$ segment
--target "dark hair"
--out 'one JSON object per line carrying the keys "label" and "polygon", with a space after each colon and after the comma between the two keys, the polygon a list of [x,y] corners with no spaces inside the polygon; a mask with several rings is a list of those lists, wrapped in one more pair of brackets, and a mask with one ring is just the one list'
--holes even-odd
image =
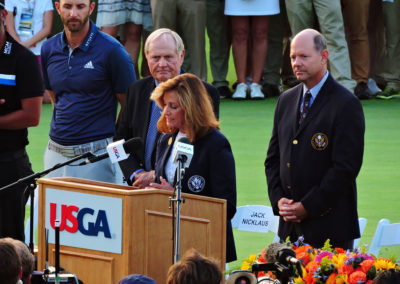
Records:
{"label": "dark hair", "polygon": [[222,273],[217,263],[214,259],[205,257],[198,253],[195,249],[190,249],[192,250],[187,251],[181,260],[169,268],[168,273],[167,280],[166,284],[220,284],[222,279]]}
{"label": "dark hair", "polygon": [[18,255],[19,255],[21,263],[23,274],[22,272],[22,277],[23,283],[27,283],[34,269],[34,257],[25,243],[19,240],[10,238],[5,238],[5,240],[9,241],[14,245]]}
{"label": "dark hair", "polygon": [[327,49],[327,45],[326,40],[323,35],[319,34],[318,34],[314,36],[314,44],[315,48],[319,54],[320,52],[321,54],[322,50]]}
{"label": "dark hair", "polygon": [[14,284],[18,281],[21,268],[21,262],[14,245],[9,241],[4,239],[0,239],[0,278],[2,284]]}
{"label": "dark hair", "polygon": [[372,283],[375,284],[385,284],[400,283],[400,270],[396,269],[388,269],[390,270],[386,270],[379,273],[373,281]]}

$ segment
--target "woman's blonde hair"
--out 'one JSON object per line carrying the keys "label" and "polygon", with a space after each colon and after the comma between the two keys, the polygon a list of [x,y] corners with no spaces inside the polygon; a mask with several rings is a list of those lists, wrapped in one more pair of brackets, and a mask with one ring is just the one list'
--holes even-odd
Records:
{"label": "woman's blonde hair", "polygon": [[[202,81],[196,76],[192,74],[186,73],[168,80],[160,85],[152,92],[151,99],[154,100],[163,110],[165,105],[164,100],[164,96],[167,91],[176,91],[179,103],[184,111],[184,121],[186,129],[186,134],[188,138],[192,143],[207,134],[214,128],[219,129],[219,123],[214,113],[211,99]],[[177,129],[172,129],[167,126],[164,110],[157,124],[159,132],[168,133],[173,133],[177,131]]]}

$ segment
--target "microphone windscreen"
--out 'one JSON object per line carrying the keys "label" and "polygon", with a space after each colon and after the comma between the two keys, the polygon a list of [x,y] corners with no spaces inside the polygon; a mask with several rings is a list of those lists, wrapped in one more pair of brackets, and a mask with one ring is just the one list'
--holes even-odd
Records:
{"label": "microphone windscreen", "polygon": [[282,250],[287,249],[291,249],[291,247],[285,244],[278,243],[274,242],[276,243],[272,243],[267,247],[266,251],[265,256],[264,256],[268,263],[272,263],[279,262],[279,252]]}

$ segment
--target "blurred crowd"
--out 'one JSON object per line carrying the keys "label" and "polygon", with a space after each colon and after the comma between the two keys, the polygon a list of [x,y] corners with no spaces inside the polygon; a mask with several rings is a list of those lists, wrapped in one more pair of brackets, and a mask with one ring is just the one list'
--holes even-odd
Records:
{"label": "blurred crowd", "polygon": [[[300,1],[288,0],[255,1],[217,0],[127,0],[123,1],[111,0],[96,0],[97,10],[91,17],[102,31],[120,40],[124,45],[134,64],[137,79],[150,75],[145,56],[138,67],[138,60],[143,44],[149,33],[156,29],[165,27],[176,31],[183,39],[186,49],[185,59],[182,69],[186,72],[192,73],[207,81],[206,48],[206,32],[209,39],[209,57],[212,83],[219,91],[221,98],[232,98],[238,100],[249,98],[254,99],[277,96],[285,89],[299,83],[292,72],[290,64],[290,39],[305,28],[316,28],[326,37],[330,54],[329,69],[334,78],[353,92],[360,99],[380,98],[389,99],[400,95],[400,17],[400,0],[304,0]],[[6,0],[6,7],[9,12],[7,19],[7,29],[9,33],[39,56],[41,43],[51,34],[53,20],[52,1],[27,1],[41,7],[35,13],[34,34],[29,35],[21,33],[21,28],[18,5],[26,0]],[[228,64],[231,46],[237,79],[234,83],[227,81]],[[46,93],[44,102],[50,102]]]}

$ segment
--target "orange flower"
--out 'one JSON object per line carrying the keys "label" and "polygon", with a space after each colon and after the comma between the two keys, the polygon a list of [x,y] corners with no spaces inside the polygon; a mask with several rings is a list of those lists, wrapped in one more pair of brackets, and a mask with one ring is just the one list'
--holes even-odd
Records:
{"label": "orange flower", "polygon": [[349,284],[353,284],[364,283],[367,279],[367,277],[365,273],[361,271],[356,271],[351,274],[350,273],[349,280]]}
{"label": "orange flower", "polygon": [[336,284],[336,279],[337,273],[333,273],[327,278],[326,283],[327,284]]}
{"label": "orange flower", "polygon": [[294,250],[297,256],[298,253],[304,252],[307,252],[308,249],[312,249],[313,248],[309,245],[305,246],[296,247]]}
{"label": "orange flower", "polygon": [[310,259],[310,257],[308,253],[304,252],[299,252],[301,253],[296,253],[296,258],[303,261],[304,265],[307,265],[309,263]]}
{"label": "orange flower", "polygon": [[312,276],[313,272],[314,272],[318,269],[319,265],[317,262],[313,261],[309,262],[306,266],[307,273],[308,271]]}
{"label": "orange flower", "polygon": [[345,265],[338,267],[338,273],[341,274],[345,274],[350,275],[352,272],[353,274],[354,268],[350,265]]}
{"label": "orange flower", "polygon": [[364,260],[364,261],[360,263],[360,265],[364,273],[368,273],[366,272],[371,269],[373,266],[375,262],[376,261],[372,260],[368,259],[369,260]]}

